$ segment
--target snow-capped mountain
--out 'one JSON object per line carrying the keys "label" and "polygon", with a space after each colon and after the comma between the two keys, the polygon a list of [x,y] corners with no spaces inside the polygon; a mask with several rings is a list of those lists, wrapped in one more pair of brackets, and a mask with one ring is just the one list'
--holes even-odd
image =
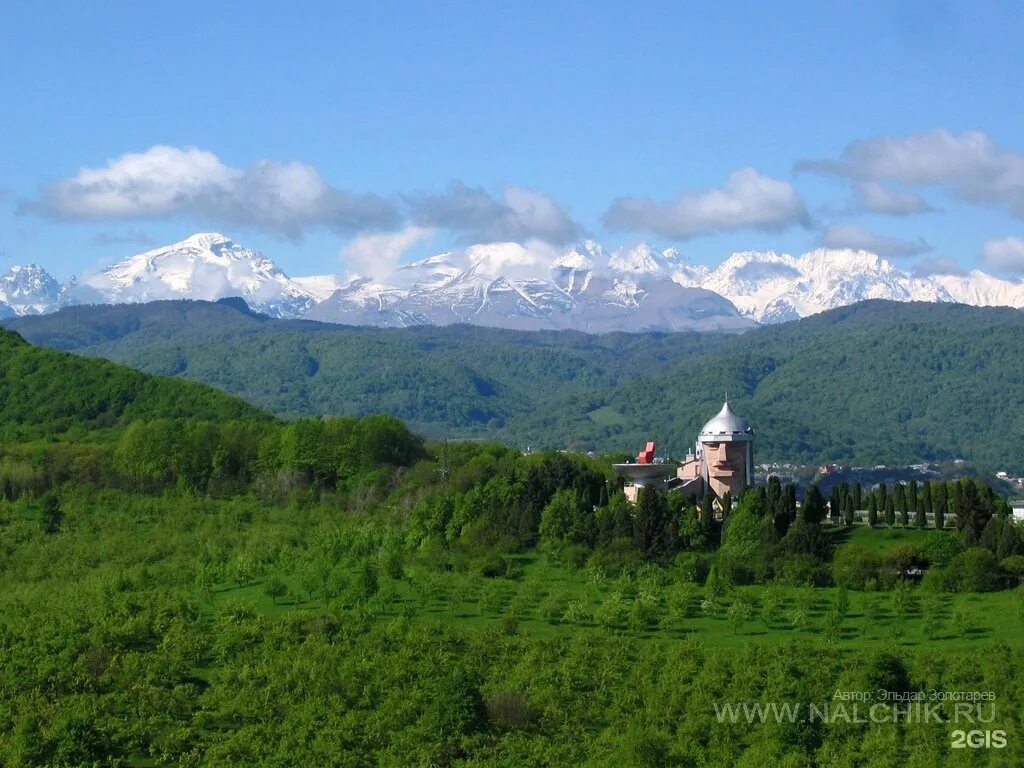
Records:
{"label": "snow-capped mountain", "polygon": [[1006,306],[1024,309],[1024,280],[1016,282],[999,279],[976,269],[965,275],[935,275],[931,279],[945,290],[952,301],[979,306]]}
{"label": "snow-capped mountain", "polygon": [[83,300],[117,303],[187,298],[213,300],[230,296],[241,296],[256,310],[277,317],[299,317],[318,301],[314,291],[319,287],[325,293],[323,278],[310,278],[312,290],[293,280],[273,262],[258,251],[244,248],[219,233],[200,233],[175,244],[155,249],[128,258],[84,279],[75,293]]}
{"label": "snow-capped mountain", "polygon": [[609,256],[599,244],[587,240],[566,251],[535,276],[512,277],[492,271],[497,264],[519,273],[524,267],[513,258],[523,255],[521,247],[507,244],[474,247],[467,255],[468,267],[460,267],[450,254],[442,254],[399,268],[394,285],[380,285],[368,280],[353,282],[310,311],[305,317],[324,321],[395,326],[462,323],[527,330],[572,329],[594,332],[609,331],[742,329],[753,325],[726,299],[702,288],[684,285],[672,279],[673,273],[690,274],[696,268],[683,262],[674,254],[659,253],[646,244]]}
{"label": "snow-capped mountain", "polygon": [[754,324],[786,321],[867,299],[961,303],[1024,308],[1024,281],[1005,280],[980,272],[912,277],[873,253],[851,250],[818,249],[799,256],[772,252],[737,252],[713,269],[689,261],[675,249],[659,250],[646,242],[609,252],[598,242],[586,239],[563,251],[530,249],[514,243],[492,243],[440,254],[399,267],[383,280],[366,277],[327,275],[291,278],[269,258],[215,233],[206,233],[125,259],[104,270],[63,286],[38,265],[13,267],[0,278],[0,317],[51,312],[70,302],[138,302],[170,298],[215,299],[238,295],[256,310],[272,316],[359,325],[398,326],[463,323],[519,329],[567,329],[609,331],[746,329]]}
{"label": "snow-capped mountain", "polygon": [[735,253],[702,280],[701,285],[730,299],[744,315],[763,323],[782,322],[868,299],[903,301],[947,302],[956,300],[943,285],[930,278],[916,278],[905,274],[877,255],[863,251],[819,249],[798,257],[770,252]]}
{"label": "snow-capped mountain", "polygon": [[63,286],[41,266],[34,264],[23,266],[13,266],[0,276],[0,316],[44,314],[55,311],[69,302],[68,289],[72,286]]}

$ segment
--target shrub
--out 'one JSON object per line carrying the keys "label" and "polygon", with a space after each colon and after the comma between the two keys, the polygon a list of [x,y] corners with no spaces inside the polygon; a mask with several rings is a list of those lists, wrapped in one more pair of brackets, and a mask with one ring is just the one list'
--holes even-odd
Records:
{"label": "shrub", "polygon": [[939,592],[952,591],[952,587],[945,569],[937,566],[933,566],[925,572],[920,585],[922,590],[930,592]]}
{"label": "shrub", "polygon": [[588,560],[588,567],[593,570],[602,572],[607,576],[618,576],[624,573],[633,573],[645,563],[643,557],[631,539],[621,538],[614,540],[607,545],[596,549]]}
{"label": "shrub", "polygon": [[945,567],[959,554],[965,549],[956,533],[934,530],[927,535],[923,549],[924,555],[931,564]]}
{"label": "shrub", "polygon": [[911,545],[903,545],[890,549],[884,556],[885,563],[893,567],[902,573],[912,568],[922,568],[926,567],[928,563],[928,559],[924,552],[918,547]]}
{"label": "shrub", "polygon": [[857,590],[864,590],[877,580],[881,566],[881,558],[876,554],[860,546],[853,544],[847,544],[837,549],[832,565],[832,577],[835,585]]}
{"label": "shrub", "polygon": [[813,555],[805,554],[798,554],[786,558],[782,563],[779,575],[779,581],[794,586],[828,586],[830,581],[828,569],[825,563]]}
{"label": "shrub", "polygon": [[1024,555],[1012,555],[1003,559],[1000,564],[1001,567],[1006,573],[1017,576],[1024,576]]}
{"label": "shrub", "polygon": [[707,558],[699,553],[691,552],[681,552],[675,557],[674,562],[678,575],[683,581],[701,584],[706,580],[709,569]]}
{"label": "shrub", "polygon": [[496,553],[490,553],[480,559],[477,563],[477,570],[479,574],[487,578],[497,578],[506,576],[508,572],[509,566],[507,559]]}
{"label": "shrub", "polygon": [[999,587],[999,564],[994,555],[986,549],[975,547],[966,550],[952,559],[947,570],[949,581],[956,590],[962,592],[974,592],[991,591]]}

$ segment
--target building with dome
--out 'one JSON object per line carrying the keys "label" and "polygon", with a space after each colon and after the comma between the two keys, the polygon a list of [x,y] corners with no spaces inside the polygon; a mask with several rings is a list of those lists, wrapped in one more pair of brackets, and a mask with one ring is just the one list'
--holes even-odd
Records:
{"label": "building with dome", "polygon": [[666,490],[680,490],[684,495],[702,498],[710,492],[718,500],[728,491],[733,499],[738,499],[746,487],[754,484],[754,461],[753,454],[754,432],[749,422],[734,412],[727,400],[717,415],[704,424],[699,433],[693,449],[679,464],[659,464],[659,472],[652,466],[650,472],[640,471],[645,464],[653,460],[648,454],[653,454],[653,444],[648,444],[648,450],[637,456],[637,464],[616,465],[615,470],[630,481],[624,489],[629,500],[635,502],[640,487],[651,484],[655,477],[663,482]]}

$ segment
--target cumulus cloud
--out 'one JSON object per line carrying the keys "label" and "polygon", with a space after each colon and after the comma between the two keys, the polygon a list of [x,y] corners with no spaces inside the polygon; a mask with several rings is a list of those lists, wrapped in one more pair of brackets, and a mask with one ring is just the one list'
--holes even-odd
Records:
{"label": "cumulus cloud", "polygon": [[628,231],[646,231],[674,240],[684,240],[712,233],[744,229],[778,231],[795,224],[808,224],[809,217],[803,200],[790,183],[761,174],[751,166],[731,173],[724,186],[702,190],[686,190],[673,200],[663,203],[647,198],[620,198],[614,201],[604,216],[604,225],[610,229]]}
{"label": "cumulus cloud", "polygon": [[860,182],[854,186],[854,209],[861,211],[897,216],[904,216],[936,210],[923,198],[918,194],[908,191],[895,189],[877,182]]}
{"label": "cumulus cloud", "polygon": [[918,255],[932,249],[922,238],[915,242],[877,234],[861,226],[854,224],[840,224],[827,227],[822,238],[822,245],[827,248],[846,248],[871,252],[883,257],[905,257]]}
{"label": "cumulus cloud", "polygon": [[427,239],[434,233],[432,229],[410,225],[398,232],[366,234],[357,236],[344,247],[341,257],[350,271],[361,276],[385,279],[397,270],[401,257],[416,244]]}
{"label": "cumulus cloud", "polygon": [[864,181],[889,181],[911,186],[945,186],[962,199],[972,203],[994,205],[1009,209],[1013,215],[1024,218],[1024,153],[1002,148],[985,132],[969,131],[957,134],[940,129],[901,137],[885,135],[854,141],[845,148],[840,160],[813,160],[799,162],[796,169],[836,174]]}
{"label": "cumulus cloud", "polygon": [[955,260],[949,258],[939,257],[941,258],[925,259],[921,260],[914,266],[912,274],[916,277],[926,277],[938,275],[963,275],[967,274],[966,270]]}
{"label": "cumulus cloud", "polygon": [[989,241],[984,244],[982,251],[982,259],[986,265],[995,270],[1020,276],[1024,276],[1024,239],[1012,236],[1002,239]]}
{"label": "cumulus cloud", "polygon": [[466,266],[476,269],[479,273],[490,276],[500,275],[510,279],[524,279],[547,274],[555,260],[562,256],[563,250],[542,241],[536,240],[523,243],[510,242],[479,244],[469,247],[462,253],[460,258]]}
{"label": "cumulus cloud", "polygon": [[352,193],[329,185],[313,167],[302,163],[262,160],[242,169],[226,165],[212,152],[192,147],[155,146],[140,153],[127,153],[108,161],[102,168],[81,168],[77,174],[44,187],[38,200],[21,204],[21,209],[56,218],[114,220],[156,218],[183,215],[209,221],[241,225],[299,238],[308,227],[323,226],[346,232],[394,228],[399,217],[393,204],[378,196]]}
{"label": "cumulus cloud", "polygon": [[453,182],[445,193],[411,195],[408,199],[414,220],[421,226],[449,229],[459,234],[463,242],[522,242],[537,240],[557,244],[569,243],[581,235],[581,229],[558,203],[544,193],[512,186],[504,188],[500,200],[480,187],[470,187],[460,182]]}

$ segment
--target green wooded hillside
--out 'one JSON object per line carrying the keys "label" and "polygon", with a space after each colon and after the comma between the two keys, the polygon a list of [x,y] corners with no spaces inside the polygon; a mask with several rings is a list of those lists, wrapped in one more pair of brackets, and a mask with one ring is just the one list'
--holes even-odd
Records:
{"label": "green wooded hillside", "polygon": [[212,420],[249,419],[265,421],[271,418],[240,399],[196,383],[149,375],[110,362],[85,358],[30,345],[15,333],[0,330],[0,442],[60,437],[79,438],[109,430],[137,419],[192,418]]}
{"label": "green wooded hillside", "polygon": [[700,425],[717,411],[727,391],[737,411],[750,418],[758,432],[758,458],[808,462],[834,460],[867,464],[964,458],[993,469],[1024,470],[1024,313],[1010,309],[869,301],[788,324],[760,328],[742,335],[529,333],[470,327],[371,329],[271,320],[250,314],[234,303],[160,302],[144,305],[70,308],[50,316],[7,321],[35,343],[107,357],[150,372],[182,376],[212,384],[279,415],[391,413],[429,436],[493,437],[522,446],[627,450],[652,437],[676,454],[686,449]]}

